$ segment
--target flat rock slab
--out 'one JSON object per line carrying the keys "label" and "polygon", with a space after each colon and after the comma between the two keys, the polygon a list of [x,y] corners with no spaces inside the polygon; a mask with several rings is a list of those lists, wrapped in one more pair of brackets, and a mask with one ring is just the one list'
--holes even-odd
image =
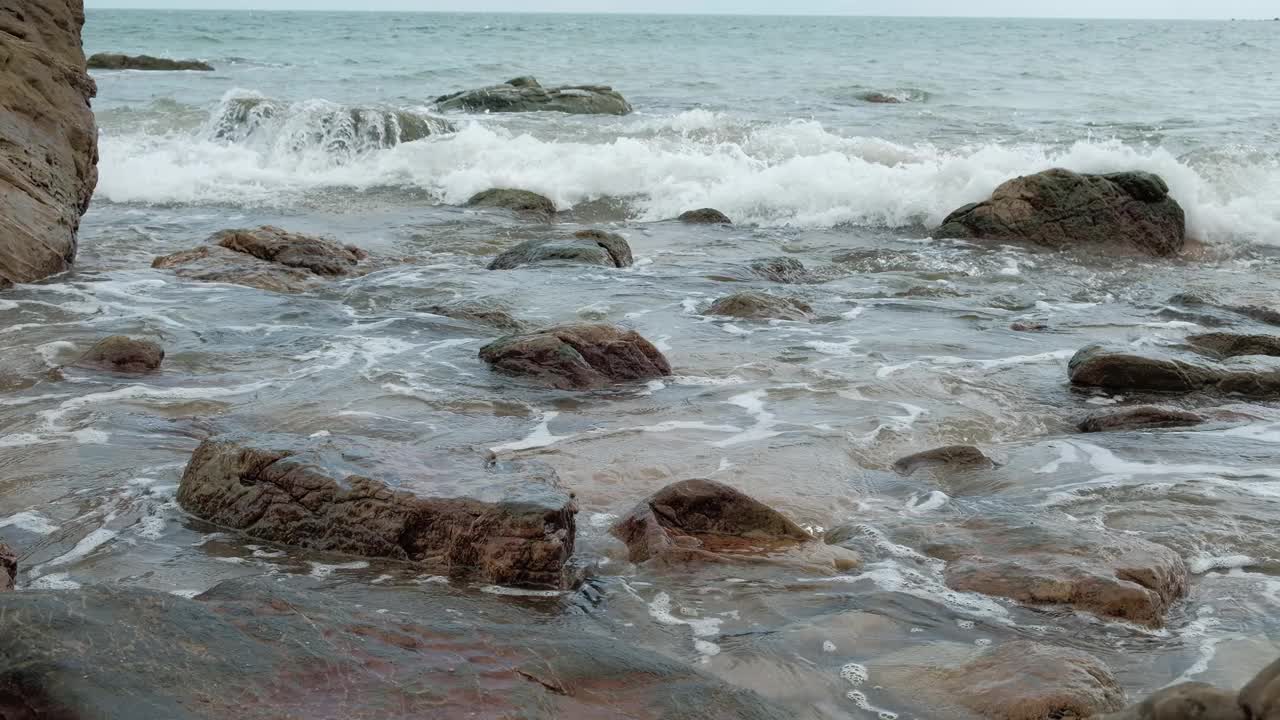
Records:
{"label": "flat rock slab", "polygon": [[750,320],[766,320],[773,319],[806,322],[814,318],[813,308],[807,303],[799,299],[772,295],[760,292],[750,291],[731,295],[717,299],[703,314],[710,315],[732,317]]}
{"label": "flat rock slab", "polygon": [[436,105],[441,111],[494,112],[528,112],[549,111],[573,114],[596,114],[627,115],[633,109],[620,93],[605,85],[585,85],[545,88],[534,78],[522,77],[497,85],[445,95],[436,99]]}
{"label": "flat rock slab", "polygon": [[670,364],[660,351],[636,332],[608,324],[574,324],[554,327],[530,333],[507,336],[481,348],[479,357],[498,371],[529,378],[546,385],[562,389],[586,389],[601,388],[617,383],[651,379],[671,375]]}
{"label": "flat rock slab", "polygon": [[1069,361],[1069,378],[1074,385],[1104,388],[1110,391],[1210,392],[1233,394],[1262,399],[1280,397],[1280,358],[1253,356],[1221,362],[1217,362],[1199,355],[1153,350],[1134,352],[1126,348],[1111,348],[1094,344],[1081,350]]}
{"label": "flat rock slab", "polygon": [[560,263],[594,265],[619,268],[629,267],[634,263],[630,246],[622,236],[598,230],[582,230],[567,238],[536,239],[523,242],[498,256],[488,267],[492,270],[503,270],[534,264]]}
{"label": "flat rock slab", "polygon": [[94,69],[117,70],[174,71],[214,71],[213,67],[205,62],[197,60],[176,60],[145,55],[131,56],[123,54],[109,53],[99,53],[90,57],[87,62],[89,68]]}
{"label": "flat rock slab", "polygon": [[75,366],[80,367],[126,373],[143,373],[155,371],[159,368],[165,357],[165,352],[161,346],[153,341],[136,339],[125,336],[110,336],[98,342],[76,361]]}
{"label": "flat rock slab", "polygon": [[877,684],[913,689],[911,697],[901,698],[917,717],[944,717],[959,720],[1076,720],[1123,708],[1125,694],[1104,662],[1085,652],[1024,641],[1012,641],[984,651],[958,646],[920,647],[875,660],[870,669]]}
{"label": "flat rock slab", "polygon": [[1139,430],[1197,426],[1206,422],[1206,418],[1199,414],[1174,408],[1155,406],[1140,406],[1101,411],[1091,414],[1079,423],[1078,428],[1081,432],[1088,433]]}
{"label": "flat rock slab", "polygon": [[247,720],[419,720],[425,718],[664,720],[785,720],[789,716],[751,691],[733,687],[684,664],[592,632],[588,624],[566,618],[554,623],[496,598],[476,597],[433,585],[407,591],[311,582],[303,578],[226,581],[193,600],[150,590],[110,585],[67,591],[30,591],[0,595],[0,615],[7,621],[0,639],[0,716],[11,718],[92,718],[96,720],[221,720],[232,717]]}
{"label": "flat rock slab", "polygon": [[206,245],[155,258],[151,267],[159,269],[174,269],[178,275],[200,281],[238,284],[276,292],[302,292],[313,288],[322,281],[355,275],[360,263],[369,256],[358,248],[325,239],[293,233],[271,226],[264,226],[250,230],[229,230],[214,234]]}
{"label": "flat rock slab", "polygon": [[997,187],[989,200],[965,206],[950,214],[933,234],[940,238],[967,238],[1025,242],[1054,249],[1087,248],[1093,252],[1166,256],[1180,252],[1185,244],[1185,213],[1175,199],[1169,197],[1166,183],[1156,175],[1138,171],[1098,175],[1082,174],[1063,169],[1053,169],[1041,173],[1015,178]]}
{"label": "flat rock slab", "polygon": [[11,0],[0,5],[0,142],[0,289],[10,284],[31,282],[68,269],[76,256],[80,218],[88,208],[97,182],[98,134],[89,101],[96,95],[96,84],[87,74],[80,33],[85,20],[82,2],[63,0]]}
{"label": "flat rock slab", "polygon": [[264,435],[220,435],[204,441],[195,451],[183,475],[178,492],[178,503],[191,514],[255,538],[317,550],[415,562],[448,575],[507,585],[559,588],[572,584],[564,568],[574,549],[576,507],[549,467],[531,466],[484,467],[478,459],[470,466],[419,454],[411,448],[364,440]]}

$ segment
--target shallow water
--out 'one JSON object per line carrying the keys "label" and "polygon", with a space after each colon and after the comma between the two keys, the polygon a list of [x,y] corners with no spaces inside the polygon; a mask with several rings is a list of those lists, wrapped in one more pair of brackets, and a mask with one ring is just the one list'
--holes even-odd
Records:
{"label": "shallow water", "polygon": [[[1107,661],[1132,696],[1181,678],[1239,685],[1280,650],[1280,462],[1280,407],[1198,396],[1174,402],[1231,409],[1254,419],[1184,431],[1077,435],[1073,425],[1085,412],[1136,399],[1073,391],[1066,383],[1066,359],[1092,341],[1159,347],[1228,320],[1236,331],[1274,331],[1245,318],[1211,317],[1169,307],[1179,292],[1271,300],[1280,284],[1275,117],[1280,95],[1265,79],[1280,46],[1256,24],[1026,22],[433,16],[310,16],[90,12],[85,48],[207,58],[222,69],[210,75],[101,73],[102,179],[74,272],[0,296],[0,538],[21,549],[25,588],[119,581],[191,596],[230,576],[283,572],[411,587],[442,581],[400,564],[318,555],[220,534],[175,507],[177,479],[199,437],[225,428],[369,436],[415,444],[444,456],[536,458],[553,466],[579,499],[578,560],[595,575],[585,591],[551,597],[512,596],[546,615],[586,612],[608,633],[692,662],[816,718],[915,711],[876,661],[896,653],[1028,638],[1087,649]],[[979,516],[1029,518],[1125,531],[1172,546],[1194,570],[1191,594],[1157,631],[945,589],[939,565],[883,536],[904,518],[939,520]],[[1206,248],[1197,258],[1170,261],[1110,260],[930,240],[924,226],[1011,175],[1058,163],[1081,170],[1152,169],[1164,174]],[[607,527],[648,493],[690,476],[724,480],[783,511],[817,534],[846,525],[882,552],[860,569],[835,577],[783,568],[711,567],[683,573],[631,566]],[[475,354],[496,332],[424,311],[449,300],[500,302],[532,324],[601,319],[633,327],[667,353],[676,374],[659,382],[585,394],[538,389],[488,371]],[[384,149],[333,152],[331,143],[300,144],[320,99],[345,106],[421,107],[434,95],[530,71],[550,80],[613,82],[638,108],[629,118],[451,117],[459,132]],[[267,223],[332,236],[405,263],[297,296],[186,281],[149,266],[152,257],[196,245],[216,230]],[[638,260],[627,270],[571,267],[486,271],[487,259],[519,240],[599,226],[626,236]],[[105,334],[153,336],[169,351],[162,372],[137,379],[72,369],[49,375]],[[978,444],[1002,464],[981,477],[945,485],[890,470],[897,457],[955,443]],[[728,321],[699,314],[714,298],[751,287],[805,298],[820,316],[814,323]],[[208,135],[239,87],[298,106],[286,123],[251,142],[224,142]],[[553,227],[451,206],[496,183],[546,192],[572,214]],[[801,260],[817,277],[789,286],[749,278],[746,262],[779,254]],[[740,221],[734,227],[691,227],[661,220],[699,205],[715,205]],[[849,91],[923,88],[919,103],[867,105]],[[636,57],[659,37],[689,62]],[[1037,42],[1074,56],[1013,64]],[[1045,322],[1048,332],[1011,331],[1016,321]],[[304,28],[276,41],[286,20]]]}

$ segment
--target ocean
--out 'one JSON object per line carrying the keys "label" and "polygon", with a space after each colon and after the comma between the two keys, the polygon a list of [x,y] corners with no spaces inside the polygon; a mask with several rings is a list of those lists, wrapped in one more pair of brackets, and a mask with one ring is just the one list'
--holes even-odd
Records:
{"label": "ocean", "polygon": [[[543,461],[576,493],[579,562],[592,577],[585,591],[535,596],[490,587],[549,626],[583,615],[605,636],[686,662],[809,718],[949,716],[914,705],[911,668],[1016,639],[1085,651],[1103,660],[1133,700],[1178,679],[1239,686],[1280,652],[1280,408],[1274,401],[1207,395],[1145,398],[1071,388],[1067,360],[1092,342],[1161,349],[1214,329],[1270,334],[1267,318],[1221,307],[1274,307],[1280,284],[1280,23],[802,17],[224,12],[89,10],[84,50],[206,60],[214,72],[96,71],[101,175],[72,272],[0,295],[0,539],[23,549],[21,585],[32,590],[117,582],[192,596],[229,577],[297,575],[418,592],[434,579],[396,562],[335,557],[252,541],[193,520],[178,508],[174,491],[197,438],[224,429],[378,438],[432,452]],[[978,521],[1151,541],[1172,549],[1190,569],[1190,588],[1158,629],[1067,609],[1039,607],[948,587],[947,562],[928,553],[930,531]],[[1006,179],[1055,167],[1085,172],[1157,172],[1186,212],[1192,251],[1173,259],[1112,258],[933,239],[929,231],[954,209],[985,198]],[[835,575],[770,564],[679,570],[632,565],[608,527],[649,493],[687,477],[722,480],[779,509],[815,535],[861,551],[863,566]],[[455,301],[504,308],[532,325],[603,320],[636,329],[671,359],[672,377],[586,394],[548,390],[489,372],[476,356],[497,330],[432,314],[430,307]],[[184,279],[151,266],[152,258],[200,244],[215,231],[268,224],[336,238],[398,263],[296,295]],[[527,74],[546,84],[611,84],[635,106],[627,116],[439,113],[435,97]],[[620,233],[633,247],[635,266],[485,269],[493,256],[519,242],[590,227]],[[69,369],[49,377],[105,334],[155,337],[169,352],[162,373],[134,380]],[[1084,435],[1075,430],[1083,414],[1151,400],[1216,417],[1204,427]],[[793,296],[813,307],[814,322],[757,322],[702,314],[714,299],[745,288]],[[978,445],[996,461],[980,472],[942,479],[893,471],[897,458],[937,446]],[[555,226],[461,206],[474,194],[498,186],[536,191],[562,211]],[[797,285],[751,275],[752,260],[781,255],[801,261],[810,273]],[[723,210],[733,226],[688,226],[670,220],[701,206]],[[430,136],[400,143],[386,131],[412,117],[428,123]]]}

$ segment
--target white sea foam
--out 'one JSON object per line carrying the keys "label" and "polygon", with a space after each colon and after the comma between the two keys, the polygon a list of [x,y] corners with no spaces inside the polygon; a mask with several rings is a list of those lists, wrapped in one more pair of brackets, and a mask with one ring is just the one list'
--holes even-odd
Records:
{"label": "white sea foam", "polygon": [[562,440],[569,439],[573,435],[559,436],[553,435],[549,429],[549,423],[560,414],[554,411],[548,411],[541,415],[539,424],[524,439],[495,446],[490,449],[494,453],[523,450],[550,446]]}
{"label": "white sea foam", "polygon": [[330,576],[335,572],[341,570],[357,570],[369,568],[369,563],[364,561],[355,561],[338,564],[326,564],[313,561],[308,561],[312,568],[310,572],[310,576],[316,578],[326,578]]}
{"label": "white sea foam", "polygon": [[659,624],[677,626],[688,626],[692,631],[695,650],[702,654],[704,663],[711,657],[719,654],[720,649],[719,645],[707,639],[719,636],[722,620],[718,618],[701,618],[689,608],[680,608],[681,614],[686,617],[678,617],[673,613],[672,600],[667,592],[659,592],[648,604],[648,610],[651,617]]}
{"label": "white sea foam", "polygon": [[[982,199],[1007,178],[1058,166],[1086,172],[1138,169],[1160,173],[1187,212],[1190,232],[1209,240],[1240,235],[1270,243],[1280,236],[1280,168],[1268,161],[1224,159],[1210,167],[1194,167],[1163,148],[1136,147],[1114,141],[1080,141],[1068,147],[987,144],[947,150],[930,144],[902,145],[880,138],[841,135],[814,121],[801,120],[748,128],[725,114],[693,111],[661,119],[636,117],[616,136],[571,141],[535,138],[492,123],[474,122],[455,133],[353,154],[345,146],[332,151],[316,143],[259,143],[237,138],[210,138],[206,131],[185,135],[107,134],[101,140],[99,196],[114,202],[286,204],[302,192],[322,187],[404,186],[423,189],[454,205],[489,187],[520,187],[546,194],[561,207],[604,196],[641,198],[637,210],[642,220],[667,219],[690,207],[717,207],[742,223],[803,226],[937,224],[951,209]],[[306,101],[317,110],[327,107],[320,101]]]}
{"label": "white sea foam", "polygon": [[38,513],[30,511],[24,511],[0,519],[0,527],[13,527],[40,535],[49,535],[60,527]]}

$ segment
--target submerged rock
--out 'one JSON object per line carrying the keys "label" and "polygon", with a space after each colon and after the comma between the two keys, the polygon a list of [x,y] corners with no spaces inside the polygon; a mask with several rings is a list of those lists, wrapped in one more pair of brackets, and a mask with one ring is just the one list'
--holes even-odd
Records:
{"label": "submerged rock", "polygon": [[552,111],[573,114],[600,114],[623,115],[630,113],[632,108],[622,95],[608,86],[600,85],[567,86],[544,88],[533,77],[520,77],[499,85],[459,92],[438,97],[435,102],[440,111],[456,110],[472,112],[523,112]]}
{"label": "submerged rock", "polygon": [[[1153,694],[1142,702],[1115,713],[1098,716],[1098,720],[1250,720],[1250,716],[1238,701],[1235,693],[1223,691],[1205,683],[1191,682],[1165,688]],[[1260,719],[1267,716],[1254,715]]]}
{"label": "submerged rock", "polygon": [[1106,410],[1091,414],[1079,423],[1078,427],[1081,432],[1088,433],[1152,429],[1195,426],[1203,423],[1207,420],[1199,414],[1174,408],[1155,406],[1140,406],[1111,410]]}
{"label": "submerged rock", "polygon": [[97,181],[98,135],[90,103],[96,92],[96,83],[86,74],[80,34],[85,19],[81,1],[24,0],[0,5],[0,145],[0,290],[13,283],[31,282],[67,270],[75,259],[80,218],[88,208]]}
{"label": "submerged rock", "polygon": [[978,469],[995,468],[995,463],[978,448],[971,446],[947,446],[926,451],[901,458],[893,464],[894,470],[905,475],[910,475],[922,468],[945,469]]}
{"label": "submerged rock", "polygon": [[1185,214],[1179,204],[1168,195],[1167,184],[1157,175],[1138,171],[1097,175],[1079,174],[1060,168],[1020,177],[998,186],[989,200],[960,208],[947,217],[933,235],[940,238],[972,238],[1005,241],[1023,241],[1054,249],[1080,248],[1089,250],[1166,256],[1178,253],[1185,243]]}
{"label": "submerged rock", "polygon": [[365,252],[351,245],[342,245],[330,240],[292,233],[268,225],[252,230],[227,230],[210,237],[209,244],[154,259],[151,267],[159,269],[176,269],[179,275],[206,282],[226,282],[280,292],[298,292],[308,289],[321,279],[331,279],[350,275],[359,263],[368,257]]}
{"label": "submerged rock", "polygon": [[[1221,302],[1196,293],[1180,293],[1170,298],[1168,302],[1172,305],[1193,308],[1198,310],[1217,311],[1243,317],[1270,325],[1280,325],[1280,311],[1247,299],[1238,298],[1233,301]],[[1195,320],[1201,324],[1228,324],[1230,320],[1225,323],[1222,318],[1216,318],[1211,315],[1196,315]]]}
{"label": "submerged rock", "polygon": [[807,550],[826,550],[825,565],[846,569],[857,565],[856,554],[833,555],[802,528],[775,510],[729,486],[709,480],[695,479],[669,485],[643,501],[613,526],[610,532],[628,546],[630,561],[637,563],[656,560],[668,563],[682,563],[691,561],[761,559],[802,549]]}
{"label": "submerged rock", "polygon": [[1126,348],[1111,348],[1096,345],[1083,348],[1069,361],[1069,374],[1072,384],[1102,388],[1112,391],[1158,391],[1179,392],[1208,391],[1262,398],[1280,397],[1280,359],[1254,356],[1223,362],[1215,362],[1200,356],[1183,356],[1161,351],[1132,352]]}
{"label": "submerged rock", "polygon": [[632,250],[626,240],[619,235],[596,230],[583,230],[576,233],[570,238],[537,239],[523,242],[498,256],[488,267],[492,270],[511,269],[525,265],[556,262],[595,265],[620,268],[632,266],[633,262]]}
{"label": "submerged rock", "polygon": [[481,348],[479,355],[481,359],[500,371],[533,379],[552,387],[563,389],[586,389],[599,388],[621,382],[651,379],[672,374],[670,364],[659,350],[636,332],[606,324],[569,324],[529,333],[507,336]]}
{"label": "submerged rock", "polygon": [[455,131],[454,126],[443,118],[396,108],[372,106],[356,107],[319,102],[287,103],[253,95],[224,98],[217,115],[210,123],[206,132],[212,139],[232,143],[260,142],[275,147],[287,147],[295,153],[318,148],[335,160],[364,153]]}
{"label": "submerged rock", "polygon": [[1190,336],[1185,340],[1195,349],[1218,358],[1229,358],[1253,355],[1280,356],[1280,337],[1269,335],[1244,335],[1229,333],[1209,333]]}
{"label": "submerged rock", "polygon": [[551,469],[529,466],[498,468],[443,466],[441,459],[424,456],[408,448],[365,440],[312,439],[281,435],[224,435],[207,439],[196,449],[181,479],[177,500],[191,514],[255,538],[317,550],[416,562],[433,571],[507,585],[560,588],[570,583],[564,566],[574,550],[576,508]]}
{"label": "submerged rock", "polygon": [[802,283],[807,282],[812,278],[801,261],[788,257],[772,257],[751,261],[748,266],[754,274],[764,279],[780,283]]}
{"label": "submerged rock", "polygon": [[12,591],[14,589],[18,570],[17,556],[14,550],[4,543],[0,543],[0,592]]}
{"label": "submerged rock", "polygon": [[1276,720],[1280,715],[1280,661],[1276,661],[1265,669],[1240,691],[1238,699],[1239,703],[1251,720]]}
{"label": "submerged rock", "polygon": [[424,312],[469,322],[491,326],[500,330],[511,333],[517,333],[526,329],[526,324],[512,315],[510,311],[501,305],[464,302],[442,305],[432,305],[421,309]]}
{"label": "submerged rock", "polygon": [[710,208],[703,208],[701,209],[687,211],[679,215],[677,219],[681,222],[688,224],[711,224],[732,225],[731,219],[723,213],[717,210]]}
{"label": "submerged rock", "polygon": [[213,67],[205,62],[197,60],[176,60],[145,55],[131,56],[123,54],[107,53],[100,53],[92,56],[88,59],[88,67],[92,69],[119,70],[174,71],[214,71]]}
{"label": "submerged rock", "polygon": [[153,371],[159,368],[165,356],[164,348],[152,341],[135,339],[125,336],[110,336],[100,341],[76,361],[76,367],[98,369],[128,373],[144,373]]}
{"label": "submerged rock", "polygon": [[799,299],[775,296],[760,292],[748,291],[723,297],[715,301],[703,314],[758,320],[775,319],[807,322],[814,317],[813,308]]}
{"label": "submerged rock", "polygon": [[555,216],[557,211],[554,203],[549,199],[539,194],[523,190],[498,188],[484,191],[472,196],[466,203],[466,207],[500,208],[548,221]]}
{"label": "submerged rock", "polygon": [[571,613],[554,622],[509,600],[432,584],[408,590],[282,576],[228,580],[192,600],[163,592],[116,584],[93,585],[79,590],[29,591],[0,595],[0,613],[6,624],[0,635],[0,705],[11,718],[215,720],[280,720],[284,718],[412,720],[427,718],[568,718],[694,720],[785,720],[792,717],[750,690],[739,689],[683,663],[604,635]]}

